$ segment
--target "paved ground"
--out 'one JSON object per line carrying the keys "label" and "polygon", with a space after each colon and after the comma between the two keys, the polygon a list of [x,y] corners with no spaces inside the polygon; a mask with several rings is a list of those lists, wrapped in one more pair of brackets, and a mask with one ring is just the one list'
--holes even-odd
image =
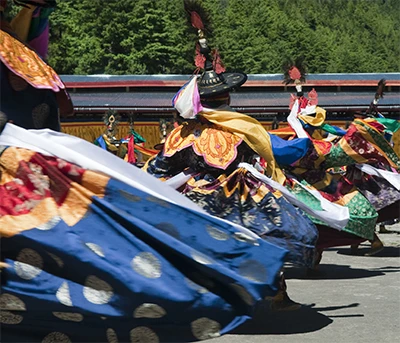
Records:
{"label": "paved ground", "polygon": [[[386,247],[383,251],[372,257],[358,256],[351,256],[349,248],[345,247],[331,250],[324,252],[320,267],[321,275],[312,279],[306,277],[303,269],[293,268],[288,268],[286,272],[289,294],[294,300],[304,304],[303,308],[297,311],[276,314],[272,315],[267,311],[260,309],[255,319],[238,328],[234,334],[226,335],[209,342],[216,343],[257,343],[262,342],[275,343],[279,342],[296,343],[334,343],[338,342],[365,343],[400,342],[400,224],[386,227],[394,233],[379,235]],[[359,253],[368,252],[369,244],[360,246]]]}

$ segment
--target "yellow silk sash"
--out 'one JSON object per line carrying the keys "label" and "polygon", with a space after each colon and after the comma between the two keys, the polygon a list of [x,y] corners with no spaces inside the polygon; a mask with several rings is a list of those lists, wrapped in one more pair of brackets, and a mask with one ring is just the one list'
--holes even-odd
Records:
{"label": "yellow silk sash", "polygon": [[228,111],[206,109],[208,110],[198,113],[203,117],[210,122],[227,129],[232,133],[243,139],[249,146],[253,150],[267,162],[267,171],[273,180],[283,184],[285,180],[285,176],[277,164],[275,160],[269,135],[260,123],[255,119],[244,114]]}
{"label": "yellow silk sash", "polygon": [[322,125],[325,121],[326,117],[326,110],[323,109],[319,107],[316,107],[316,112],[315,116],[305,115],[299,115],[299,119],[310,125],[317,127]]}

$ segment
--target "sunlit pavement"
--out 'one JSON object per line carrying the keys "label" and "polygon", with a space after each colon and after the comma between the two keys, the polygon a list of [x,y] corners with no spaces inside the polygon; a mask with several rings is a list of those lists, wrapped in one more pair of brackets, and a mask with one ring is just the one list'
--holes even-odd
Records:
{"label": "sunlit pavement", "polygon": [[311,342],[326,343],[342,342],[361,343],[395,342],[399,340],[400,331],[400,224],[386,227],[393,233],[379,234],[380,239],[385,243],[385,249],[371,258],[362,255],[369,250],[369,243],[360,245],[357,257],[350,255],[350,247],[335,248],[324,252],[320,268],[320,275],[310,278],[306,276],[303,269],[287,267],[286,274],[289,294],[292,299],[304,305],[302,309],[292,312],[271,313],[263,308],[258,311],[255,319],[245,324],[233,333],[210,341],[214,343],[251,343],[266,342],[271,343],[280,342],[307,343]]}

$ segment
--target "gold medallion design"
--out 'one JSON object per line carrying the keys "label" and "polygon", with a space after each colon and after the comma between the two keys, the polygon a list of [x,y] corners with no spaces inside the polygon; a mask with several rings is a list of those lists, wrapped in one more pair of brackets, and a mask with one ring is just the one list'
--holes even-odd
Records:
{"label": "gold medallion design", "polygon": [[58,216],[54,216],[47,222],[37,226],[36,229],[41,230],[49,230],[55,227],[61,220],[62,219]]}
{"label": "gold medallion design", "polygon": [[229,239],[229,235],[227,233],[220,229],[214,227],[210,225],[207,225],[206,229],[209,235],[213,238],[220,241],[225,241]]}
{"label": "gold medallion design", "polygon": [[28,248],[21,250],[17,257],[17,261],[13,264],[16,272],[18,276],[26,280],[30,280],[34,278],[39,275],[42,271],[43,265],[43,260],[41,256],[35,251]]}
{"label": "gold medallion design", "polygon": [[164,147],[164,156],[169,157],[173,156],[175,153],[191,146],[196,154],[203,157],[206,163],[214,167],[222,169],[226,169],[237,156],[237,146],[242,142],[241,138],[229,132],[224,129],[213,124],[205,124],[194,122],[186,123],[174,129],[167,138]]}
{"label": "gold medallion design", "polygon": [[257,242],[257,238],[253,237],[247,233],[241,232],[240,233],[239,231],[234,233],[233,237],[238,241],[250,244],[257,246],[260,244]]}
{"label": "gold medallion design", "polygon": [[202,340],[219,337],[220,333],[221,327],[219,323],[215,321],[205,317],[202,317],[192,322],[191,325],[192,332],[195,338]]}
{"label": "gold medallion design", "polygon": [[83,319],[83,315],[79,313],[63,312],[52,312],[54,316],[58,318],[66,321],[81,322]]}
{"label": "gold medallion design", "polygon": [[0,310],[7,310],[22,311],[26,311],[26,306],[24,302],[16,296],[11,294],[5,293],[4,293],[0,295]]}
{"label": "gold medallion design", "polygon": [[73,306],[69,290],[69,287],[67,282],[63,282],[63,283],[57,291],[56,294],[57,299],[64,305],[67,306]]}
{"label": "gold medallion design", "polygon": [[155,332],[149,328],[148,327],[140,326],[130,331],[130,337],[131,343],[159,343],[159,339]]}
{"label": "gold medallion design", "polygon": [[104,253],[101,247],[98,245],[94,243],[85,243],[86,246],[96,254],[101,257],[105,257]]}
{"label": "gold medallion design", "polygon": [[53,332],[49,334],[43,339],[42,343],[71,343],[71,341],[68,336],[63,333],[59,332]]}
{"label": "gold medallion design", "polygon": [[116,333],[114,329],[108,328],[106,332],[107,339],[109,343],[118,343],[118,338]]}
{"label": "gold medallion design", "polygon": [[215,262],[210,258],[204,254],[200,252],[193,250],[192,249],[191,254],[192,258],[197,262],[201,264],[207,265],[212,264]]}
{"label": "gold medallion design", "polygon": [[135,318],[161,318],[166,315],[166,311],[160,306],[156,304],[150,303],[144,303],[135,309],[133,316]]}
{"label": "gold medallion design", "polygon": [[8,311],[0,311],[0,323],[5,324],[10,324],[14,325],[19,324],[22,322],[23,318],[21,315],[13,314],[12,312]]}
{"label": "gold medallion design", "polygon": [[131,265],[134,271],[143,276],[147,278],[158,278],[162,275],[161,264],[158,258],[149,252],[141,252],[131,260]]}
{"label": "gold medallion design", "polygon": [[99,305],[108,303],[112,297],[114,293],[112,287],[108,283],[93,275],[86,278],[83,290],[83,294],[86,299],[90,302],[94,304],[98,304]]}

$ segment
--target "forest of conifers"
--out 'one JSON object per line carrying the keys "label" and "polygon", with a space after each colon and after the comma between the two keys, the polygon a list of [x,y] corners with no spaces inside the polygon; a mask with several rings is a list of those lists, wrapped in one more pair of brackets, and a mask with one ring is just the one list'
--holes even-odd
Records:
{"label": "forest of conifers", "polygon": [[[282,62],[287,59],[293,59],[304,56],[309,73],[335,73],[400,72],[400,0],[203,0],[204,7],[208,10],[212,24],[212,34],[209,38],[210,45],[219,50],[227,70],[239,70],[249,73],[281,73]],[[183,0],[61,0],[51,18],[51,32],[49,62],[60,74],[177,74],[193,73],[194,68],[193,58],[196,34],[188,25],[183,7]]]}

